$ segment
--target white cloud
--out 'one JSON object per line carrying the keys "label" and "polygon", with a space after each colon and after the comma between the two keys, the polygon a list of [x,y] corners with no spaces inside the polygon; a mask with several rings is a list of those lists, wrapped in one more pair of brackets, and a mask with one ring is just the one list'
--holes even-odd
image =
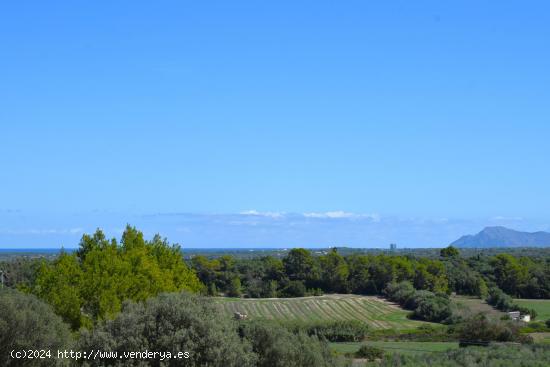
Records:
{"label": "white cloud", "polygon": [[0,233],[4,234],[19,235],[23,235],[27,234],[36,235],[59,234],[67,234],[71,235],[78,234],[83,232],[83,228],[77,227],[79,228],[57,229],[16,229],[18,230],[10,229],[4,229],[0,230]]}
{"label": "white cloud", "polygon": [[254,210],[247,210],[249,211],[244,211],[239,213],[240,215],[253,216],[259,216],[273,218],[283,218],[285,214],[284,212],[261,212]]}
{"label": "white cloud", "polygon": [[497,216],[490,219],[493,221],[521,221],[524,219],[521,217],[509,217],[501,216]]}
{"label": "white cloud", "polygon": [[339,219],[360,219],[358,218],[366,219],[370,219],[376,222],[380,222],[380,216],[377,214],[358,214],[349,212],[341,211],[330,211],[326,212],[314,212],[304,213],[303,216],[307,218],[316,218]]}

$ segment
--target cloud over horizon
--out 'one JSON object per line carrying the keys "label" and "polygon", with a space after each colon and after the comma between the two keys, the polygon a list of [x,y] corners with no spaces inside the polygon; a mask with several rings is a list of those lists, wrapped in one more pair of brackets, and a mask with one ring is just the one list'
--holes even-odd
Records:
{"label": "cloud over horizon", "polygon": [[148,239],[158,232],[170,241],[188,248],[239,247],[325,247],[338,246],[361,247],[385,247],[392,243],[397,243],[399,247],[444,247],[464,234],[475,234],[485,227],[499,225],[525,231],[550,230],[548,222],[511,217],[496,216],[486,219],[468,220],[464,219],[385,216],[374,214],[353,213],[340,210],[321,212],[292,213],[273,211],[260,211],[252,209],[235,213],[169,213],[131,214],[108,212],[94,212],[75,214],[33,214],[16,211],[0,212],[0,248],[35,247],[76,247],[83,233],[90,233],[100,227],[108,236],[119,238],[124,225],[128,223],[143,231]]}

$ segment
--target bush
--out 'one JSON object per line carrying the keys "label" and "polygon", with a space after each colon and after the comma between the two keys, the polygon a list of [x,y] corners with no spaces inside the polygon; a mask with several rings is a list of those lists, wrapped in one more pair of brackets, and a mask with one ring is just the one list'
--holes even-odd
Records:
{"label": "bush", "polygon": [[252,344],[254,353],[256,353],[258,357],[257,367],[326,367],[339,366],[345,362],[336,358],[331,352],[327,343],[319,341],[317,337],[311,337],[302,332],[295,334],[275,323],[251,321],[242,323],[240,327],[240,333],[242,337],[249,340]]}
{"label": "bush", "polygon": [[412,316],[417,319],[434,322],[451,322],[453,314],[450,301],[447,295],[440,294],[436,294],[430,291],[424,290],[419,291],[415,290],[411,283],[407,282],[402,282],[398,283],[390,283],[383,292],[389,300],[399,303],[403,307],[413,311]]}
{"label": "bush", "polygon": [[[104,322],[91,331],[83,330],[78,348],[82,350],[130,351],[185,352],[190,352],[190,358],[179,362],[186,366],[254,366],[257,359],[248,340],[240,338],[237,331],[237,323],[228,317],[224,317],[209,300],[184,293],[164,294],[141,303],[125,303],[122,311],[115,319]],[[135,366],[137,361],[127,360],[111,360],[107,359],[87,362],[92,366]]]}
{"label": "bush", "polygon": [[356,320],[347,320],[343,321],[331,321],[307,323],[303,322],[291,322],[282,324],[284,327],[296,334],[300,333],[304,333],[310,336],[316,336],[320,339],[332,342],[355,342],[363,340],[367,334],[369,329],[367,324]]}
{"label": "bush", "polygon": [[385,353],[382,349],[364,344],[359,349],[354,355],[357,358],[362,358],[367,359],[371,361],[378,359],[382,359],[383,358]]}
{"label": "bush", "polygon": [[435,366],[456,367],[514,367],[518,366],[527,367],[541,367],[550,365],[550,347],[533,345],[525,346],[510,345],[502,346],[495,345],[485,348],[462,348],[442,353],[427,353],[423,354],[406,356],[402,355],[395,355],[385,359],[376,366],[385,367],[431,367]]}
{"label": "bush", "polygon": [[[72,342],[68,325],[64,324],[60,317],[56,316],[51,307],[38,299],[34,296],[25,294],[15,290],[5,289],[0,291],[0,366],[47,366],[56,365],[60,366],[68,364],[69,360],[55,360],[58,350],[70,349]],[[40,359],[26,360],[10,359],[10,350],[34,350],[37,349],[52,349],[52,359]]]}
{"label": "bush", "polygon": [[306,288],[303,282],[301,281],[290,281],[286,287],[282,290],[282,296],[285,297],[304,297],[306,294]]}
{"label": "bush", "polygon": [[546,322],[546,325],[549,329],[550,327],[550,320],[549,318]]}
{"label": "bush", "polygon": [[501,321],[495,321],[491,320],[482,314],[479,314],[466,320],[461,326],[459,332],[460,339],[470,342],[489,342],[493,341],[504,342],[514,342],[529,343],[533,340],[527,335],[520,334],[520,329],[517,323]]}
{"label": "bush", "polygon": [[533,309],[522,307],[515,303],[512,298],[497,287],[492,287],[489,291],[488,298],[487,296],[486,302],[499,310],[506,312],[514,311],[518,311],[522,314],[529,314],[533,321],[538,315],[537,311]]}

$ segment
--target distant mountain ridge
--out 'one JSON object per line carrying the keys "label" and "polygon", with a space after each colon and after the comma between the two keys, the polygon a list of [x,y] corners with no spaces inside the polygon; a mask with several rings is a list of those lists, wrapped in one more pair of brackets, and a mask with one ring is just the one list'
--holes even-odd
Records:
{"label": "distant mountain ridge", "polygon": [[451,243],[452,246],[466,248],[479,248],[502,247],[550,247],[550,233],[541,231],[532,233],[513,230],[505,227],[495,226],[497,227],[485,227],[482,231],[475,235],[466,235]]}

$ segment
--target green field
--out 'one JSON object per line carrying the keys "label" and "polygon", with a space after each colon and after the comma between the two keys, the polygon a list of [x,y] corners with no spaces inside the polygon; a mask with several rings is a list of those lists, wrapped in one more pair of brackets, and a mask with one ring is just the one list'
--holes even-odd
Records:
{"label": "green field", "polygon": [[548,332],[544,332],[540,333],[530,333],[529,335],[533,338],[535,343],[540,344],[545,344],[550,345],[550,333]]}
{"label": "green field", "polygon": [[458,342],[402,342],[370,341],[363,343],[359,342],[341,343],[330,343],[331,349],[340,353],[353,353],[357,351],[362,344],[366,344],[383,349],[388,353],[393,354],[397,353],[404,354],[417,354],[429,352],[443,352],[452,349],[458,349]]}
{"label": "green field", "polygon": [[216,301],[224,312],[231,316],[236,312],[247,314],[250,319],[259,318],[283,321],[301,321],[305,322],[343,320],[358,320],[366,322],[369,326],[375,329],[412,329],[428,323],[407,319],[408,312],[381,298],[372,296],[344,295],[326,295],[318,297],[286,298],[256,299],[242,299],[217,297]]}
{"label": "green field", "polygon": [[505,313],[501,312],[490,305],[486,303],[486,301],[476,297],[466,296],[454,296],[450,299],[460,307],[464,307],[470,310],[471,314],[483,313],[492,318],[496,319],[500,319]]}
{"label": "green field", "polygon": [[515,302],[519,305],[530,309],[534,309],[537,311],[538,315],[536,319],[538,321],[545,321],[550,319],[550,300],[528,299],[515,299]]}

